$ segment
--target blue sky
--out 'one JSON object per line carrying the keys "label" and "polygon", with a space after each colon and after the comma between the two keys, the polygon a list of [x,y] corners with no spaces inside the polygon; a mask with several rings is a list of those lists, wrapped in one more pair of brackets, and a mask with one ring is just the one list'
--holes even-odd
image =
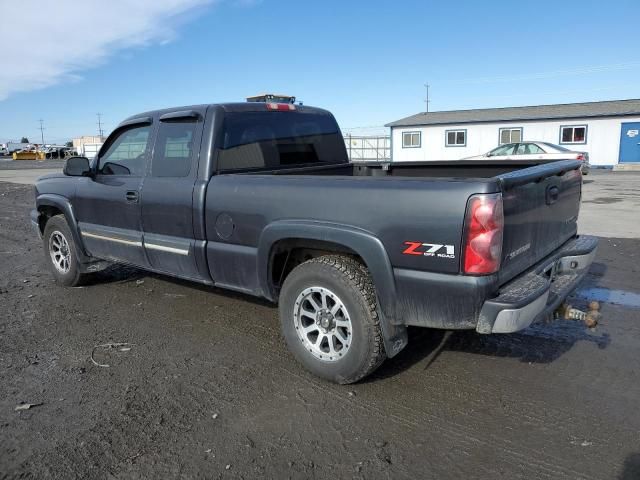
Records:
{"label": "blue sky", "polygon": [[[96,113],[101,111],[107,132],[126,116],[149,109],[187,104],[243,100],[245,96],[265,91],[293,94],[306,103],[331,109],[343,128],[376,127],[424,109],[425,81],[431,85],[431,110],[574,102],[640,97],[639,1],[490,2],[368,1],[218,0],[162,0],[171,4],[167,10],[121,33],[123,41],[116,38],[94,39],[100,31],[127,19],[126,0],[118,0],[119,6],[107,24],[94,23],[87,31],[24,37],[24,46],[4,29],[0,58],[12,50],[21,52],[20,62],[29,62],[30,56],[44,45],[47,56],[36,57],[30,64],[44,67],[31,73],[41,84],[31,78],[11,78],[12,73],[0,73],[0,96],[9,95],[0,102],[0,141],[27,136],[33,141],[40,138],[38,118],[45,119],[45,142],[59,142],[79,135],[97,133]],[[74,54],[76,44],[78,57],[48,77],[55,59]],[[37,2],[27,0],[21,7],[27,23],[29,4],[37,8]],[[80,46],[100,52],[94,62]]]}

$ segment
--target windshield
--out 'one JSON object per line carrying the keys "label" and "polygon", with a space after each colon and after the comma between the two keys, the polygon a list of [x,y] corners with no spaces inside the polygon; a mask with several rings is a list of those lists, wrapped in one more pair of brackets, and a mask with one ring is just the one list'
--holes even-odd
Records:
{"label": "windshield", "polygon": [[257,169],[267,169],[318,164],[340,164],[348,162],[344,141],[332,115],[293,111],[291,112],[240,112],[227,114],[224,124],[222,146],[219,153],[218,162],[218,170]]}

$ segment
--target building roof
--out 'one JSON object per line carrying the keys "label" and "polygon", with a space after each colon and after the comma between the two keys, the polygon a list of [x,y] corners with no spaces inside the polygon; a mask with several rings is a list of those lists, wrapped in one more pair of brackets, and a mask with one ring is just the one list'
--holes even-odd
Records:
{"label": "building roof", "polygon": [[560,119],[640,115],[640,98],[623,100],[562,104],[498,108],[427,112],[423,112],[389,123],[386,127],[417,126],[459,124],[493,122]]}

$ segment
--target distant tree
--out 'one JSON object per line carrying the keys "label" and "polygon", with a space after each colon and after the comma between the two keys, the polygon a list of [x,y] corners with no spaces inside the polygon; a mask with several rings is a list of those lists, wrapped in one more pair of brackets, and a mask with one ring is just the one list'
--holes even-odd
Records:
{"label": "distant tree", "polygon": [[22,137],[21,139],[21,143],[30,143],[28,138],[26,137]]}
{"label": "distant tree", "polygon": [[67,147],[73,147],[73,142],[71,141],[67,141],[65,145]]}

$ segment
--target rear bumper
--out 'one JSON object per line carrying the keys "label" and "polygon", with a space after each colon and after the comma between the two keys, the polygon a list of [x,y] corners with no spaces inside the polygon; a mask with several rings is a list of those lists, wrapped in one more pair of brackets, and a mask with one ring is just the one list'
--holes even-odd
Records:
{"label": "rear bumper", "polygon": [[497,297],[485,301],[481,309],[476,329],[480,333],[511,333],[528,327],[531,323],[552,313],[578,285],[587,273],[595,256],[598,240],[594,237],[580,236],[570,241],[552,255],[541,262],[528,272],[511,281],[502,287]]}

